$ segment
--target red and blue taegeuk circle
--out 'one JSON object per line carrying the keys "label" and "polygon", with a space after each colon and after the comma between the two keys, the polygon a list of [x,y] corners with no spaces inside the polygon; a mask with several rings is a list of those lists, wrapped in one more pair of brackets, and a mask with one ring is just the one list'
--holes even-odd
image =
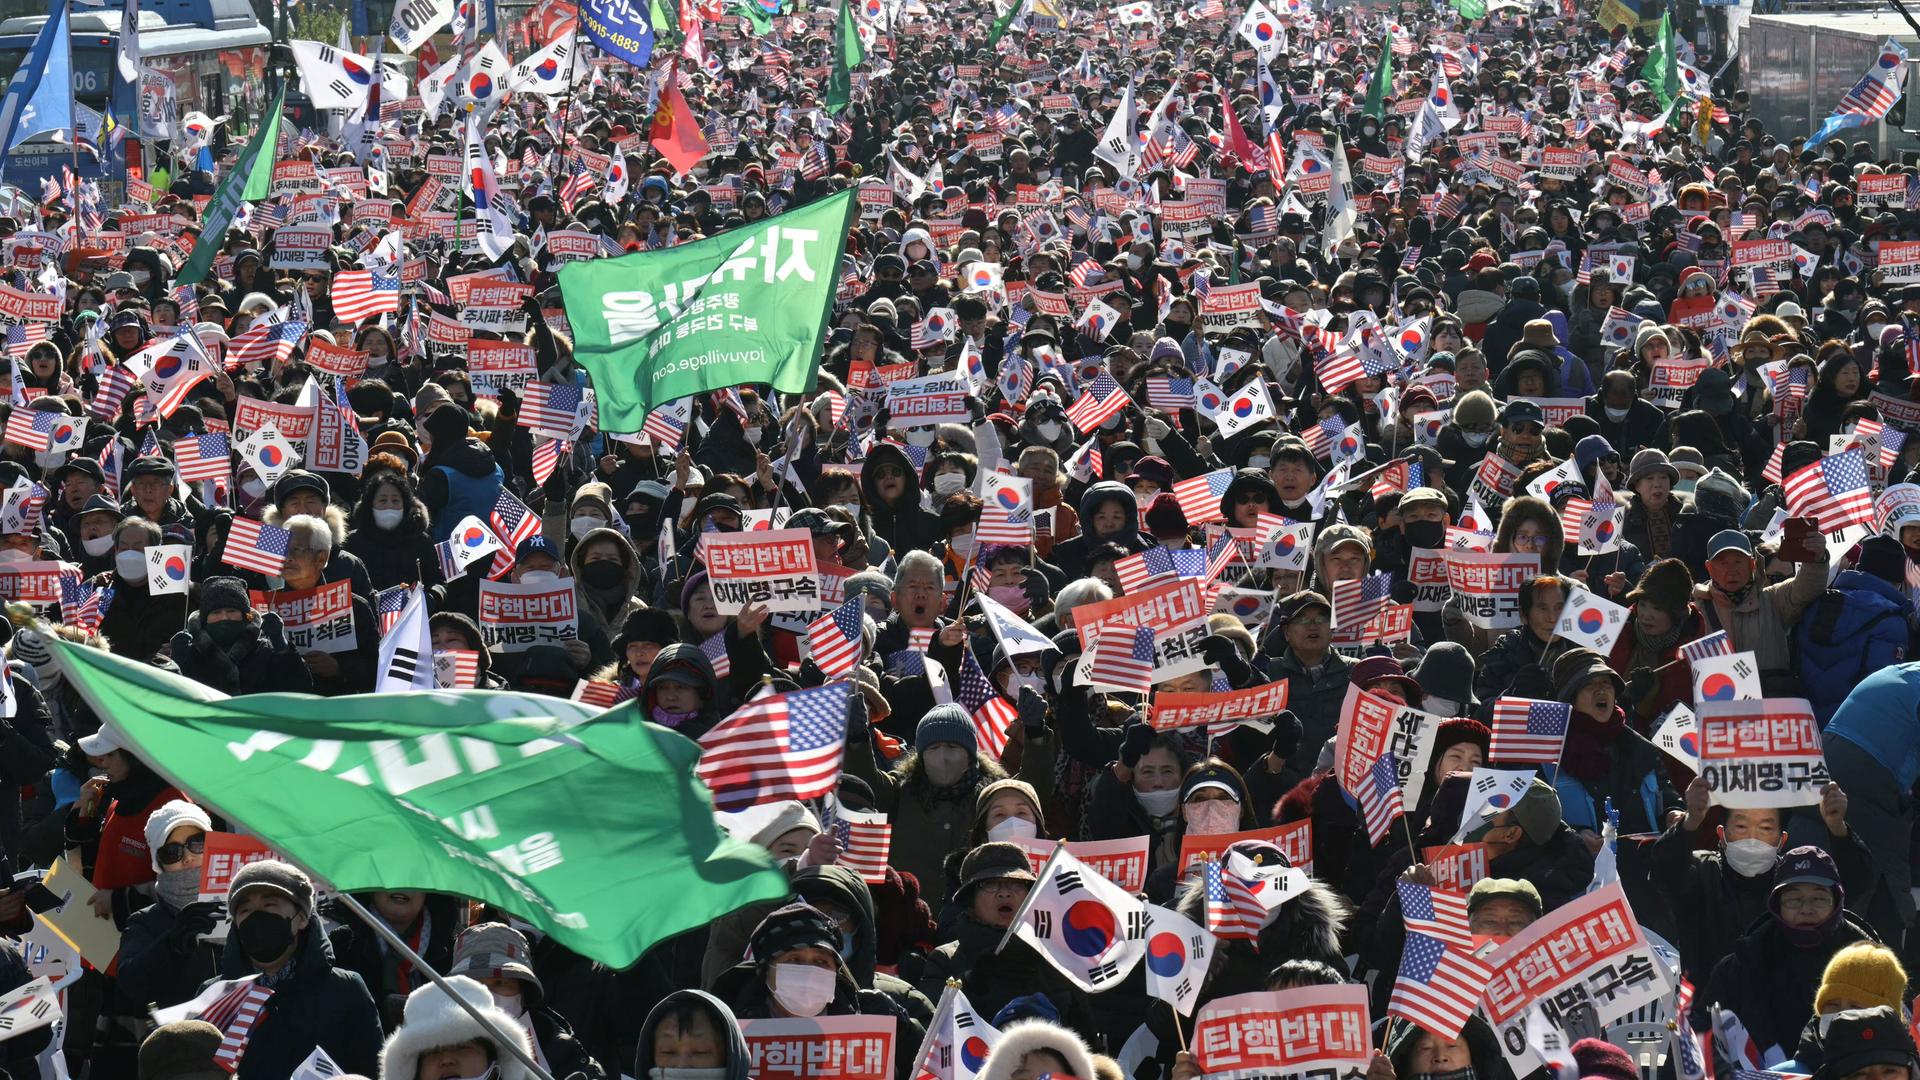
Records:
{"label": "red and blue taegeuk circle", "polygon": [[1166,978],[1175,975],[1185,966],[1187,954],[1184,944],[1178,934],[1163,932],[1153,936],[1148,942],[1146,960],[1149,970],[1159,977]]}
{"label": "red and blue taegeuk circle", "polygon": [[1083,900],[1072,905],[1065,914],[1062,931],[1063,941],[1075,955],[1092,958],[1102,955],[1111,947],[1117,936],[1117,926],[1113,914],[1104,904],[1090,900]]}

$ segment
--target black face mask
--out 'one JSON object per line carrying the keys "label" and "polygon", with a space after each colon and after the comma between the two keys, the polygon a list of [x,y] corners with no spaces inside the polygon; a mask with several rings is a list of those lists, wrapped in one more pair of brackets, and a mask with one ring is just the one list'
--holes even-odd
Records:
{"label": "black face mask", "polygon": [[626,578],[626,570],[619,561],[602,559],[587,563],[582,568],[580,577],[591,587],[598,589],[610,589],[622,585]]}
{"label": "black face mask", "polygon": [[251,626],[246,620],[229,620],[220,622],[207,624],[206,630],[210,638],[222,648],[230,647],[242,637],[251,631]]}
{"label": "black face mask", "polygon": [[234,928],[243,950],[250,959],[258,963],[269,963],[284,955],[293,943],[294,933],[292,919],[270,911],[259,910],[249,915]]}
{"label": "black face mask", "polygon": [[652,537],[657,533],[659,525],[658,512],[626,516],[625,520],[632,535],[637,538],[642,537]]}
{"label": "black face mask", "polygon": [[1446,526],[1438,521],[1405,522],[1401,527],[1409,548],[1439,549],[1443,546]]}

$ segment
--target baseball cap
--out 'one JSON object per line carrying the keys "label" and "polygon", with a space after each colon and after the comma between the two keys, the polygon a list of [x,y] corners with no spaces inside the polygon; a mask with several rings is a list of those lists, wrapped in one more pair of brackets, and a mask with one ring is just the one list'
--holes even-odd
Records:
{"label": "baseball cap", "polygon": [[1519,423],[1529,422],[1545,426],[1544,412],[1534,401],[1510,401],[1501,412],[1499,421],[1502,426],[1513,426]]}
{"label": "baseball cap", "polygon": [[104,724],[94,734],[83,737],[78,742],[79,747],[84,754],[91,757],[103,756],[116,750],[126,749],[126,744],[117,729],[110,725]]}
{"label": "baseball cap", "polygon": [[1714,534],[1709,543],[1708,559],[1713,558],[1724,551],[1737,550],[1750,556],[1754,556],[1754,548],[1749,538],[1739,530],[1725,529]]}

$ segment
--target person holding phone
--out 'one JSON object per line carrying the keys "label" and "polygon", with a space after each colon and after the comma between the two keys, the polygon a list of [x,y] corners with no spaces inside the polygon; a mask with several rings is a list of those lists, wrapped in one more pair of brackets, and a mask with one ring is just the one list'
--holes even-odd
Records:
{"label": "person holding phone", "polygon": [[1828,554],[1813,519],[1789,519],[1778,556],[1799,563],[1794,578],[1769,585],[1758,579],[1759,559],[1753,542],[1744,532],[1726,528],[1710,537],[1707,554],[1708,581],[1695,586],[1694,600],[1707,619],[1708,632],[1725,629],[1735,651],[1752,651],[1760,669],[1762,686],[1768,697],[1801,696],[1800,681],[1795,673],[1788,639],[1802,612],[1826,590]]}

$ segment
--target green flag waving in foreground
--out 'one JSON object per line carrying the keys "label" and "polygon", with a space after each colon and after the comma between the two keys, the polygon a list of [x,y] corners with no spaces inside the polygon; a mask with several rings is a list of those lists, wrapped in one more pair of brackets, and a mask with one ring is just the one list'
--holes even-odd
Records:
{"label": "green flag waving in foreground", "polygon": [[202,229],[188,260],[176,278],[178,284],[195,284],[205,279],[218,253],[223,249],[228,228],[244,203],[266,198],[270,193],[286,88],[284,84],[279,95],[264,117],[260,129],[238,158],[234,168],[222,183],[204,211]]}
{"label": "green flag waving in foreground", "polygon": [[478,898],[521,916],[571,949],[619,969],[660,941],[751,902],[786,896],[790,887],[762,850],[724,836],[714,819],[710,794],[692,778],[697,744],[664,729],[595,715],[578,704],[546,696],[496,692],[424,692],[333,698],[277,693],[230,698],[190,680],[103,651],[53,641],[65,673],[100,716],[119,730],[140,757],[194,798],[257,835],[338,890],[410,888]]}
{"label": "green flag waving in foreground", "polygon": [[731,386],[766,383],[785,393],[812,391],[838,282],[848,228],[859,207],[851,189],[756,223],[668,249],[568,264],[558,275],[578,359],[592,375],[603,431],[638,432],[649,410],[676,399]]}

